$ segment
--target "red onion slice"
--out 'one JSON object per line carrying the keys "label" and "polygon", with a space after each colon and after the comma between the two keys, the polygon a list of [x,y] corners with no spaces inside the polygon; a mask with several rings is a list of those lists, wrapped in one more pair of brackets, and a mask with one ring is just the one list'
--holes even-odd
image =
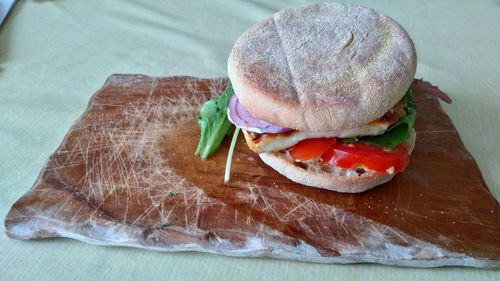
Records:
{"label": "red onion slice", "polygon": [[412,90],[413,92],[418,94],[422,93],[426,93],[436,97],[449,104],[453,103],[452,102],[452,99],[445,93],[440,90],[437,86],[434,86],[430,83],[421,79],[414,79],[412,85]]}
{"label": "red onion slice", "polygon": [[237,127],[248,131],[262,134],[263,133],[281,133],[293,130],[292,129],[281,127],[267,122],[263,120],[257,118],[251,115],[241,104],[234,94],[230,99],[228,107],[228,120],[232,123]]}

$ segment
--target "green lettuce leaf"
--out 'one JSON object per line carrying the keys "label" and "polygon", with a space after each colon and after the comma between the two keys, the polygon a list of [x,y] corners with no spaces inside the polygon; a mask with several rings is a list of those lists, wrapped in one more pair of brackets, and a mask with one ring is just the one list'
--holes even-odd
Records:
{"label": "green lettuce leaf", "polygon": [[200,111],[200,115],[197,120],[197,122],[201,128],[201,135],[195,154],[203,159],[205,159],[214,153],[219,147],[226,135],[228,135],[233,125],[229,122],[227,115],[227,110],[230,98],[233,94],[233,89],[231,83],[229,82],[225,90],[221,96],[208,100],[202,107]]}
{"label": "green lettuce leaf", "polygon": [[416,118],[416,113],[417,109],[412,94],[411,89],[408,89],[407,93],[405,94],[403,102],[405,109],[406,115],[401,118],[387,129],[383,135],[364,137],[360,137],[356,140],[377,145],[389,148],[393,148],[398,145],[407,141],[411,134],[411,129],[413,128]]}

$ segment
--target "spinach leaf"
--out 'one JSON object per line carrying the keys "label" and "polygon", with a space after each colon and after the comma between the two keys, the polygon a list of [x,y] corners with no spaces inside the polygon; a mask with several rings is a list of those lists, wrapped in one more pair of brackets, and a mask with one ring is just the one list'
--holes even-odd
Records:
{"label": "spinach leaf", "polygon": [[195,154],[203,159],[205,159],[214,153],[218,149],[224,138],[230,132],[232,125],[228,119],[227,114],[227,110],[230,97],[233,95],[233,89],[231,84],[229,81],[225,90],[221,96],[208,100],[202,107],[200,111],[200,116],[198,117],[197,122],[201,128],[201,135]]}
{"label": "spinach leaf", "polygon": [[377,145],[389,148],[393,148],[398,145],[405,142],[409,138],[416,119],[416,105],[413,99],[411,89],[408,90],[404,97],[403,103],[406,111],[406,115],[401,118],[387,129],[384,134],[376,136],[360,137],[359,140],[360,141]]}

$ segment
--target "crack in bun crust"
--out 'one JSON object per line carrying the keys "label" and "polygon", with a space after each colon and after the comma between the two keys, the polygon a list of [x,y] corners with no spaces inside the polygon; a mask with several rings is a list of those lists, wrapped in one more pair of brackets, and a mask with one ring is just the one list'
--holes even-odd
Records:
{"label": "crack in bun crust", "polygon": [[339,3],[325,3],[281,11],[251,27],[236,42],[228,59],[228,73],[236,94],[244,107],[256,117],[277,125],[299,130],[318,131],[353,128],[367,123],[381,116],[402,98],[414,78],[416,66],[416,56],[413,43],[404,29],[393,20],[371,9],[359,6]]}

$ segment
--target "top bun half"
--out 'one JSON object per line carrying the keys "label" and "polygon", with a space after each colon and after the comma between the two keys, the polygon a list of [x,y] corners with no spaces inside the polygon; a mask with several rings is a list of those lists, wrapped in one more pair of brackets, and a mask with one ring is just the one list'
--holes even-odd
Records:
{"label": "top bun half", "polygon": [[243,106],[256,117],[274,124],[299,130],[312,131],[325,131],[358,127],[380,117],[403,97],[414,77],[416,68],[416,55],[413,43],[404,29],[392,19],[366,7],[337,3],[325,3],[281,11],[251,27],[236,42],[228,59],[228,74],[234,88],[235,93]]}

